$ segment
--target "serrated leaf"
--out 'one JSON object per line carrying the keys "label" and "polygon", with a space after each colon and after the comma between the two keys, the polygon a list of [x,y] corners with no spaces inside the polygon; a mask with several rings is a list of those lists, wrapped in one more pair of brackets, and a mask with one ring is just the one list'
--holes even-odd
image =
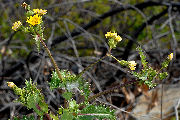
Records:
{"label": "serrated leaf", "polygon": [[73,120],[74,118],[74,117],[71,112],[68,111],[70,110],[65,109],[64,108],[63,113],[61,116],[61,120]]}
{"label": "serrated leaf", "polygon": [[147,63],[149,62],[146,62],[146,57],[141,47],[137,47],[138,52],[139,50],[140,59],[141,57],[141,62],[144,68],[147,68]]}
{"label": "serrated leaf", "polygon": [[103,119],[116,120],[116,118],[114,112],[115,111],[112,111],[107,107],[100,105],[99,106],[95,105],[90,105],[86,106],[83,110],[82,109],[79,115],[77,117],[78,119],[76,120],[92,120],[97,119],[101,120]]}
{"label": "serrated leaf", "polygon": [[31,80],[29,81],[26,80],[25,84],[27,85],[22,89],[17,87],[14,88],[15,93],[18,95],[19,95],[18,101],[20,102],[27,107],[27,108],[32,109],[40,116],[42,116],[46,113],[48,112],[48,106],[45,102],[44,100],[44,96],[42,95],[40,91],[36,86],[36,84],[33,84]]}
{"label": "serrated leaf", "polygon": [[170,60],[167,59],[161,64],[162,68],[167,68],[169,64]]}
{"label": "serrated leaf", "polygon": [[[52,89],[57,88],[65,89],[67,92],[71,92],[72,93],[74,89],[79,89],[81,93],[81,95],[84,95],[85,97],[85,99],[87,99],[90,93],[90,91],[89,86],[90,86],[88,82],[81,77],[77,76],[74,74],[73,74],[66,70],[61,70],[60,72],[62,76],[62,79],[64,80],[61,81],[58,76],[56,72],[52,72],[51,82],[48,84],[50,84],[50,88]],[[72,94],[69,94],[65,93],[64,96],[65,97],[69,100],[72,96],[68,96]]]}
{"label": "serrated leaf", "polygon": [[57,72],[53,71],[51,77],[52,75],[51,80],[49,84],[50,84],[50,86],[51,90],[59,87],[60,82],[60,78],[58,76]]}
{"label": "serrated leaf", "polygon": [[72,93],[70,92],[65,92],[61,95],[67,100],[70,100],[72,97]]}
{"label": "serrated leaf", "polygon": [[162,72],[164,73],[160,73],[159,76],[160,80],[161,80],[165,79],[168,75],[168,73],[166,72]]}

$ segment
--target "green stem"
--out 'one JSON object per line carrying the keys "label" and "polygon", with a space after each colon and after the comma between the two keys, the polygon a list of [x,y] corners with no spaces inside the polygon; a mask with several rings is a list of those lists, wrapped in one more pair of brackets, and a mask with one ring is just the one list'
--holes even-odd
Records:
{"label": "green stem", "polygon": [[123,60],[119,60],[115,57],[113,55],[109,54],[109,56],[116,60],[121,66],[128,66],[129,68],[129,66],[128,63],[129,65],[128,61]]}
{"label": "green stem", "polygon": [[109,56],[110,56],[116,60],[117,62],[121,63],[121,61],[117,59],[117,58],[110,54]]}
{"label": "green stem", "polygon": [[50,58],[50,59],[53,64],[53,66],[54,66],[59,78],[62,80],[63,80],[61,74],[57,65],[53,57],[52,56],[51,52],[50,51],[43,40],[42,39],[40,35],[38,34],[37,34],[39,38],[40,41],[45,49],[47,53]]}

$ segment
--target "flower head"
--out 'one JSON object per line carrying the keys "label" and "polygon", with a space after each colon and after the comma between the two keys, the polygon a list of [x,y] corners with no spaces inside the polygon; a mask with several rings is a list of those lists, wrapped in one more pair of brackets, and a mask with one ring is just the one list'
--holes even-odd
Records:
{"label": "flower head", "polygon": [[106,35],[105,33],[105,37],[110,40],[108,42],[110,49],[115,48],[116,48],[117,43],[121,41],[123,39],[118,35],[116,34],[118,33],[113,32],[115,33],[111,33],[111,30],[109,33],[108,31]]}
{"label": "flower head", "polygon": [[40,24],[42,21],[42,16],[38,16],[38,14],[36,14],[36,15],[28,17],[27,16],[27,21],[26,22],[34,26],[35,25]]}
{"label": "flower head", "polygon": [[16,21],[18,22],[13,23],[12,29],[15,31],[17,31],[18,27],[19,29],[22,24],[20,21]]}
{"label": "flower head", "polygon": [[12,88],[16,85],[12,82],[7,82],[8,86],[11,88]]}
{"label": "flower head", "polygon": [[168,55],[168,59],[171,60],[173,59],[173,53],[172,53]]}
{"label": "flower head", "polygon": [[44,15],[47,13],[47,10],[37,9],[33,9],[33,11],[35,14]]}
{"label": "flower head", "polygon": [[115,33],[111,33],[111,37],[114,38],[117,36],[117,33],[113,32]]}
{"label": "flower head", "polygon": [[118,33],[113,32],[115,33],[107,32],[107,34],[105,34],[105,37],[108,39],[113,39],[117,42],[119,42],[123,39],[118,35],[116,34]]}
{"label": "flower head", "polygon": [[107,32],[107,34],[105,34],[105,37],[108,38],[111,36],[111,32]]}
{"label": "flower head", "polygon": [[129,61],[129,67],[131,70],[135,70],[137,63],[134,61]]}
{"label": "flower head", "polygon": [[119,36],[120,35],[116,36],[115,40],[118,42],[119,42],[123,39]]}
{"label": "flower head", "polygon": [[23,2],[21,6],[26,9],[28,5],[27,3]]}

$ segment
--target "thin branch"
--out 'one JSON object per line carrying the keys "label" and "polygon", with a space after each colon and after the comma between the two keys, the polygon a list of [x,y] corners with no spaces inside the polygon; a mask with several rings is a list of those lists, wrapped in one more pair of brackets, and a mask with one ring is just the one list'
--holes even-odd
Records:
{"label": "thin branch", "polygon": [[161,120],[163,120],[163,92],[164,86],[162,81],[161,88],[162,86],[161,91],[161,112],[160,110],[161,114]]}
{"label": "thin branch", "polygon": [[172,42],[171,47],[173,50],[174,56],[176,57],[177,41],[176,38],[174,31],[174,28],[172,24],[172,15],[171,14],[172,10],[172,6],[170,6],[168,10],[169,22],[170,30],[172,35],[173,43]]}
{"label": "thin branch", "polygon": [[121,84],[110,89],[108,89],[102,92],[100,92],[94,95],[89,97],[88,100],[89,101],[93,100],[94,99],[103,95],[108,94],[114,92],[114,90],[119,89],[119,88],[131,85],[139,81],[135,80],[132,80],[130,81],[129,81],[123,84]]}
{"label": "thin branch", "polygon": [[[82,28],[86,30],[89,29],[89,28],[94,26],[101,22],[102,20],[108,17],[112,16],[125,10],[134,10],[134,7],[139,9],[140,10],[141,10],[147,7],[161,5],[163,4],[161,3],[149,1],[148,2],[144,2],[139,4],[136,4],[132,9],[132,6],[125,6],[114,9],[107,12],[97,18],[95,18],[87,24],[82,26]],[[54,46],[59,43],[64,41],[69,38],[65,35],[63,36],[58,37],[53,40],[52,46]],[[74,29],[72,33],[71,31],[71,36],[73,37],[78,35],[82,33],[82,31],[78,29]]]}
{"label": "thin branch", "polygon": [[[132,35],[134,40],[132,42],[132,40],[128,42],[128,43],[125,49],[124,53],[122,57],[124,60],[127,60],[129,54],[131,50],[135,40],[136,42],[137,40],[137,39],[141,32],[143,31],[147,24],[146,23],[145,21],[138,29],[139,30],[135,30],[134,34]],[[168,9],[166,9],[164,10],[158,14],[151,17],[147,22],[149,25],[153,23],[154,21],[158,19],[164,15],[168,12]]]}
{"label": "thin branch", "polygon": [[180,104],[180,100],[179,98],[177,105],[176,104],[175,108],[176,120],[180,120],[179,119],[178,109]]}

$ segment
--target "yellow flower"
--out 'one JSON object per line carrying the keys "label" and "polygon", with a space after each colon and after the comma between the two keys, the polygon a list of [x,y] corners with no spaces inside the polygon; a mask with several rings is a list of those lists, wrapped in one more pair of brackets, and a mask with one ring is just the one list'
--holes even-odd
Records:
{"label": "yellow flower", "polygon": [[27,16],[27,21],[26,22],[34,26],[34,25],[39,24],[42,22],[42,16],[38,16],[38,14],[36,14],[36,15],[28,17]]}
{"label": "yellow flower", "polygon": [[115,38],[117,35],[117,33],[113,32],[115,33],[111,33],[111,30],[109,33],[108,31],[106,35],[105,33],[105,37],[109,39],[110,38]]}
{"label": "yellow flower", "polygon": [[129,67],[131,70],[135,70],[137,63],[134,61],[129,61]]}
{"label": "yellow flower", "polygon": [[113,32],[115,33],[111,33],[111,30],[109,33],[108,31],[106,35],[105,33],[105,37],[110,40],[108,42],[110,49],[115,48],[116,48],[117,43],[121,41],[123,39],[118,35],[116,34],[118,33]]}
{"label": "yellow flower", "polygon": [[120,35],[116,36],[115,40],[118,42],[119,42],[123,39],[119,36]]}
{"label": "yellow flower", "polygon": [[168,55],[168,59],[171,60],[173,59],[173,53],[172,53]]}
{"label": "yellow flower", "polygon": [[18,31],[16,30],[23,24],[19,21],[18,21],[14,23],[13,24],[12,28],[14,31]]}
{"label": "yellow flower", "polygon": [[117,33],[113,32],[115,33],[111,33],[111,36],[112,38],[116,38],[117,37]]}
{"label": "yellow flower", "polygon": [[37,9],[33,9],[33,11],[35,14],[44,15],[47,13],[47,10]]}
{"label": "yellow flower", "polygon": [[12,88],[16,85],[12,82],[7,82],[8,86],[11,88]]}
{"label": "yellow flower", "polygon": [[27,5],[24,1],[23,4],[21,6],[26,9],[28,5],[28,3]]}
{"label": "yellow flower", "polygon": [[109,39],[111,39],[111,38],[118,42],[119,42],[123,39],[118,35],[116,34],[118,33],[113,32],[115,33],[111,33],[111,30],[109,33],[108,31],[106,35],[105,33],[105,37]]}
{"label": "yellow flower", "polygon": [[107,34],[105,34],[105,37],[108,38],[111,36],[111,32],[107,32]]}

